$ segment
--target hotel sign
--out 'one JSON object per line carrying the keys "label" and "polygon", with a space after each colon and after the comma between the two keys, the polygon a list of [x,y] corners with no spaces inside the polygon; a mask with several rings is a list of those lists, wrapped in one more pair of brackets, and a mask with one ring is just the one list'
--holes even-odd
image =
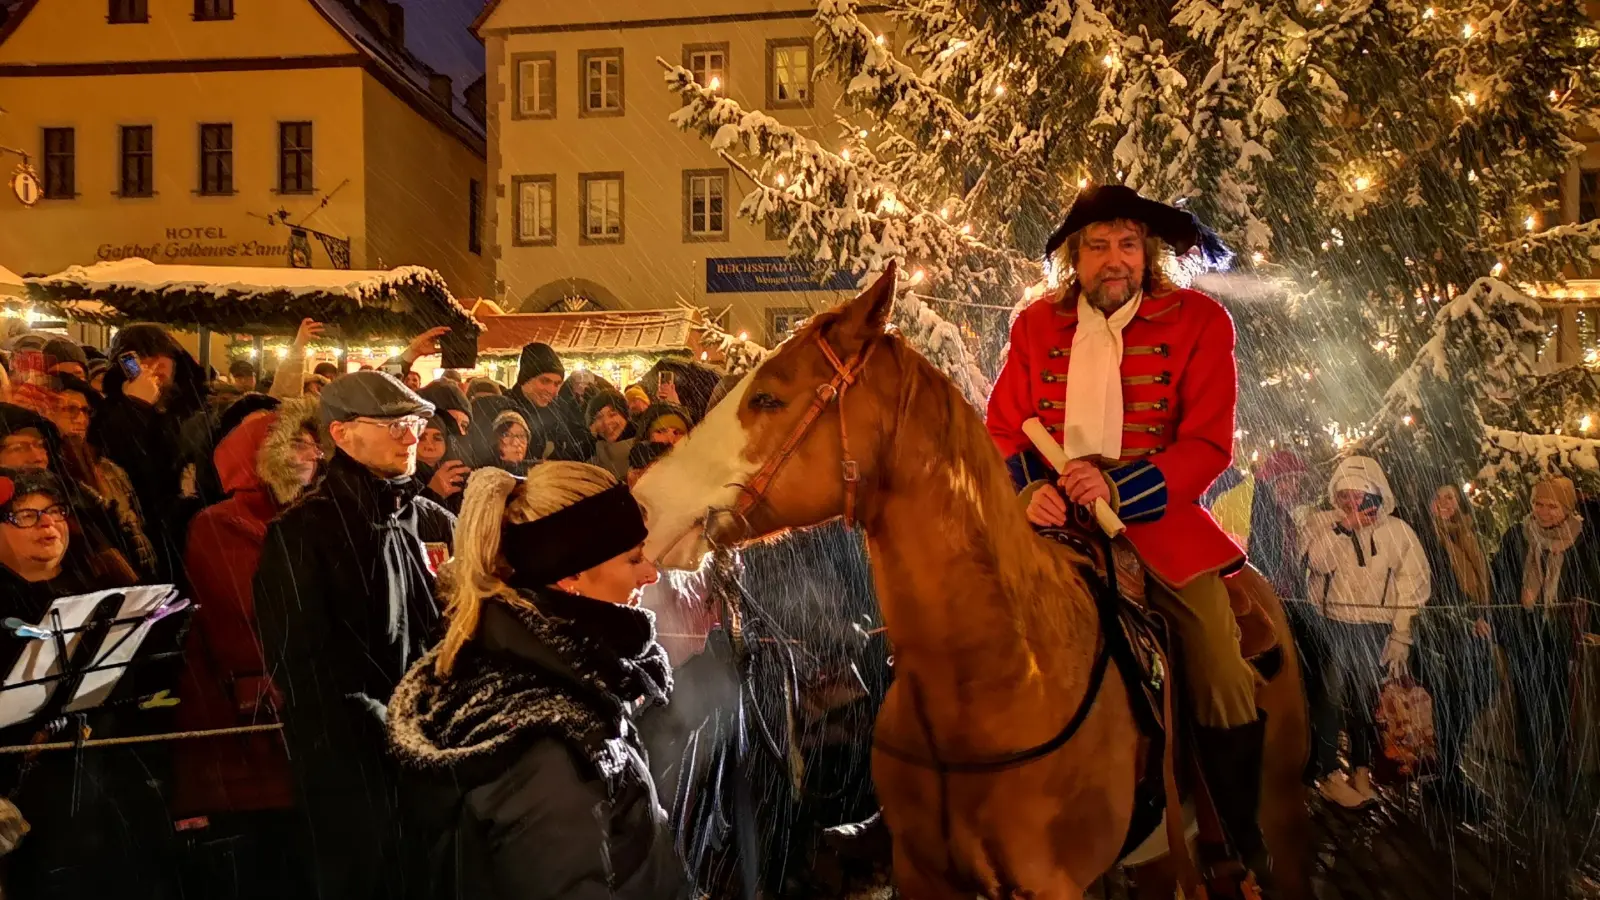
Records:
{"label": "hotel sign", "polygon": [[287,243],[271,243],[229,236],[226,230],[219,226],[197,225],[165,228],[163,233],[151,236],[149,244],[138,241],[119,244],[103,243],[98,246],[95,256],[97,261],[114,261],[137,257],[157,262],[258,260],[257,265],[281,265],[290,250]]}
{"label": "hotel sign", "polygon": [[810,266],[803,262],[780,256],[765,257],[706,258],[706,293],[838,291],[851,291],[856,289],[856,278],[848,272],[836,272],[826,280],[819,280]]}

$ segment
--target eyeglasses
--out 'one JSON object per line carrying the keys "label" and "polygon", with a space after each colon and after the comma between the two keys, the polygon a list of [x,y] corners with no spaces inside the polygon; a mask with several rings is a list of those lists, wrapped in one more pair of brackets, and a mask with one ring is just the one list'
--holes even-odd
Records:
{"label": "eyeglasses", "polygon": [[365,417],[356,417],[354,421],[382,426],[386,428],[390,437],[397,440],[409,431],[413,437],[419,437],[426,427],[428,420],[415,416],[408,416],[396,419],[380,419]]}
{"label": "eyeglasses", "polygon": [[42,510],[36,509],[22,509],[14,510],[4,516],[4,520],[19,528],[28,529],[34,528],[40,523],[41,519],[47,517],[53,522],[62,522],[66,520],[69,511],[64,505],[56,504]]}

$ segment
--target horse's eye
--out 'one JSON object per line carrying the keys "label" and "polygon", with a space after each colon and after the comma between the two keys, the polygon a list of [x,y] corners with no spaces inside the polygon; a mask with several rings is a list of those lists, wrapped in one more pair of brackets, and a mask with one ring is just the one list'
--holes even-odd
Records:
{"label": "horse's eye", "polygon": [[753,393],[749,401],[750,408],[756,410],[779,410],[784,408],[785,402],[770,393],[763,391]]}

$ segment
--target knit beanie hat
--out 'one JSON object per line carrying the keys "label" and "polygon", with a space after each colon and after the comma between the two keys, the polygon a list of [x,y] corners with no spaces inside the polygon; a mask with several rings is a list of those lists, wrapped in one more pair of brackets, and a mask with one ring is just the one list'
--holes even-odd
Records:
{"label": "knit beanie hat", "polygon": [[675,426],[685,434],[689,434],[691,417],[682,407],[670,403],[658,402],[635,418],[636,430],[641,438],[649,441],[651,433],[660,428]]}
{"label": "knit beanie hat", "polygon": [[416,393],[425,400],[433,404],[437,412],[455,410],[470,415],[470,406],[464,391],[455,383],[441,379],[433,381],[419,389]]}
{"label": "knit beanie hat", "polygon": [[522,348],[515,385],[519,387],[523,384],[543,374],[552,373],[560,374],[565,378],[565,367],[560,357],[552,347],[543,343],[529,343]]}
{"label": "knit beanie hat", "polygon": [[1532,490],[1532,499],[1535,503],[1541,501],[1555,503],[1570,515],[1576,511],[1577,497],[1574,482],[1567,477],[1555,476],[1535,484]]}
{"label": "knit beanie hat", "polygon": [[609,407],[625,419],[628,417],[627,403],[623,395],[613,390],[602,390],[591,397],[586,406],[586,422],[592,424],[601,411]]}
{"label": "knit beanie hat", "polygon": [[496,415],[493,421],[492,430],[497,437],[502,435],[513,426],[520,426],[526,431],[530,431],[526,420],[521,413],[511,409],[507,409]]}
{"label": "knit beanie hat", "polygon": [[89,360],[87,356],[78,344],[65,338],[56,338],[45,344],[43,351],[50,365],[69,363],[75,363],[87,369]]}

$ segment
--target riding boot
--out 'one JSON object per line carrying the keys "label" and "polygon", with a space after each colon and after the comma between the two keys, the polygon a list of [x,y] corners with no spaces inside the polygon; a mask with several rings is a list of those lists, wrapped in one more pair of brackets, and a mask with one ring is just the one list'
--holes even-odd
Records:
{"label": "riding boot", "polygon": [[1256,884],[1264,891],[1270,887],[1270,863],[1258,819],[1261,790],[1263,750],[1266,720],[1264,712],[1258,712],[1257,720],[1246,725],[1225,729],[1196,726],[1195,733],[1198,757],[1212,803],[1228,840],[1239,860],[1255,877]]}

